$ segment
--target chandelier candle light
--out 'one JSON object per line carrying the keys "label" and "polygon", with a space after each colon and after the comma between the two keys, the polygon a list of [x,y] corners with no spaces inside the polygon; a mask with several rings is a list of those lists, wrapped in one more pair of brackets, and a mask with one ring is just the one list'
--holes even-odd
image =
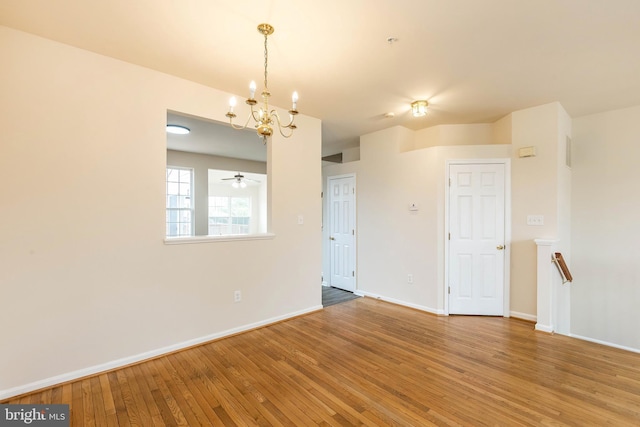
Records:
{"label": "chandelier candle light", "polygon": [[[292,108],[288,111],[290,118],[289,124],[283,125],[279,116],[276,110],[269,107],[268,101],[271,94],[269,91],[267,81],[268,73],[267,69],[268,63],[268,53],[267,42],[268,36],[274,32],[274,27],[268,24],[264,23],[257,26],[258,32],[264,35],[264,88],[261,94],[262,98],[262,104],[258,110],[254,109],[258,101],[254,98],[256,89],[256,85],[253,80],[250,85],[250,97],[245,101],[250,107],[251,111],[244,126],[240,126],[234,125],[233,121],[236,116],[234,109],[236,102],[235,96],[230,99],[229,110],[226,114],[232,127],[238,130],[245,129],[252,117],[253,118],[258,135],[263,138],[263,143],[267,143],[267,138],[273,134],[273,126],[277,125],[280,134],[285,138],[289,138],[297,127],[294,123],[295,116],[298,114],[297,107],[298,95],[295,91],[292,96]],[[290,130],[285,133],[284,129]]]}

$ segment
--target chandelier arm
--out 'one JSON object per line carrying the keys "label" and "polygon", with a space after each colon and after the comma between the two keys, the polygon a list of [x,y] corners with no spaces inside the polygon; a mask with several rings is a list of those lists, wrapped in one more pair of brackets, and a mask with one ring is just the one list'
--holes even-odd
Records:
{"label": "chandelier arm", "polygon": [[249,115],[246,120],[244,125],[240,126],[241,125],[235,125],[233,122],[233,118],[230,118],[230,124],[233,129],[240,130],[246,129],[250,120],[252,117],[253,111],[253,107],[252,110],[252,114]]}
{"label": "chandelier arm", "polygon": [[[254,118],[252,119],[257,123],[261,122],[260,121],[259,111],[254,110],[253,106],[251,106],[251,109],[250,118]],[[249,120],[249,118],[247,121],[247,125]],[[258,114],[258,116],[255,115]]]}
{"label": "chandelier arm", "polygon": [[[292,136],[294,128],[292,128],[293,119],[287,126],[283,126],[279,116],[277,112],[273,109],[270,114],[271,119],[275,118],[279,132],[283,137],[288,138]],[[290,129],[290,133],[286,134],[282,130],[286,128]]]}
{"label": "chandelier arm", "polygon": [[274,116],[277,118],[278,126],[284,128],[295,129],[294,123],[295,117],[294,115],[290,114],[289,113],[290,118],[290,122],[286,125],[282,125],[282,122],[276,110],[274,108],[269,115]]}

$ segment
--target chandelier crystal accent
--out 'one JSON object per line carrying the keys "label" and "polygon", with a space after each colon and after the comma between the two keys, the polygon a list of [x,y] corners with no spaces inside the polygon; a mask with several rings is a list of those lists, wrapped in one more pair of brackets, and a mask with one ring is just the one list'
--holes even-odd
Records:
{"label": "chandelier crystal accent", "polygon": [[254,98],[256,89],[256,85],[253,80],[250,85],[250,97],[244,102],[250,106],[251,111],[244,125],[240,126],[234,124],[233,120],[237,117],[233,110],[236,105],[236,98],[232,97],[229,104],[229,110],[226,114],[232,127],[238,130],[245,129],[253,118],[257,134],[263,138],[263,143],[266,144],[268,137],[272,136],[275,125],[283,137],[288,138],[292,136],[293,132],[297,127],[294,123],[295,117],[298,113],[297,109],[298,93],[293,91],[292,100],[292,108],[288,111],[289,115],[289,123],[284,126],[276,110],[271,108],[268,103],[271,94],[268,88],[268,36],[274,32],[274,27],[268,24],[264,23],[257,26],[258,32],[264,36],[264,88],[261,93],[262,100],[259,108],[257,107],[258,101]]}

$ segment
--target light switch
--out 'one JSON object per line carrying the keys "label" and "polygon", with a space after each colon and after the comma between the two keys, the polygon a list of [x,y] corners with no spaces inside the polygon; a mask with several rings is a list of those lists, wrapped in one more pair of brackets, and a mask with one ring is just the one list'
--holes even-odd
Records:
{"label": "light switch", "polygon": [[304,223],[304,219],[303,215],[298,215],[298,219],[297,221],[298,225],[303,225]]}
{"label": "light switch", "polygon": [[534,226],[543,226],[544,224],[544,215],[528,215],[527,218],[527,225]]}

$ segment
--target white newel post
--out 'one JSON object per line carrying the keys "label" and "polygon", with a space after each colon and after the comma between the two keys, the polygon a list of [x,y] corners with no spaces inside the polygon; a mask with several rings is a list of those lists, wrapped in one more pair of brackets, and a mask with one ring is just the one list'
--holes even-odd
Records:
{"label": "white newel post", "polygon": [[552,262],[553,249],[558,240],[534,239],[537,246],[537,322],[534,329],[550,333],[554,332],[554,315],[555,309],[554,305],[553,272],[554,265]]}

